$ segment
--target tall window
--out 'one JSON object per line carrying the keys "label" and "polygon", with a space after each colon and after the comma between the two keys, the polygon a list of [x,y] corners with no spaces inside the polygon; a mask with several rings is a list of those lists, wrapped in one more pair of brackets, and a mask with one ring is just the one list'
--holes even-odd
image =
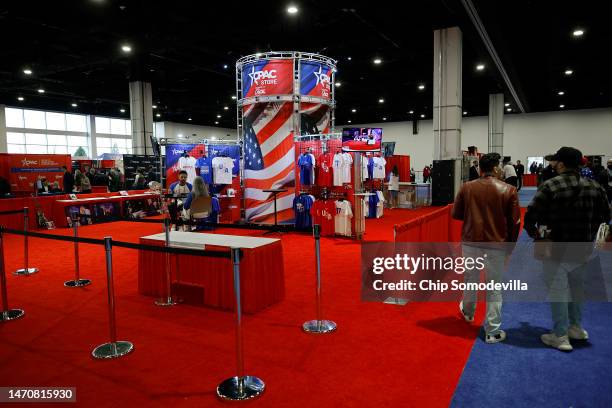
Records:
{"label": "tall window", "polygon": [[104,117],[95,117],[96,141],[96,149],[98,157],[105,153],[118,154],[132,154],[131,120],[128,120]]}
{"label": "tall window", "polygon": [[13,108],[6,108],[7,144],[8,153],[58,154],[70,154],[74,156],[77,151],[84,152],[85,156],[90,156],[90,145],[88,136],[87,115],[82,115]]}

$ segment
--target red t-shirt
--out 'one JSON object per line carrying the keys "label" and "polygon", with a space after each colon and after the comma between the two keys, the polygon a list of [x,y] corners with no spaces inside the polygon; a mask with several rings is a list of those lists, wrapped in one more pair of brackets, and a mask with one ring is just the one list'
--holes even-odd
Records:
{"label": "red t-shirt", "polygon": [[336,211],[335,205],[335,201],[331,200],[317,200],[313,205],[311,212],[313,216],[313,225],[318,223],[321,227],[321,236],[333,236],[335,232],[335,223],[334,219]]}
{"label": "red t-shirt", "polygon": [[316,184],[320,186],[329,187],[333,186],[333,171],[332,167],[333,157],[331,153],[324,153],[319,156],[316,161],[318,172],[316,179]]}

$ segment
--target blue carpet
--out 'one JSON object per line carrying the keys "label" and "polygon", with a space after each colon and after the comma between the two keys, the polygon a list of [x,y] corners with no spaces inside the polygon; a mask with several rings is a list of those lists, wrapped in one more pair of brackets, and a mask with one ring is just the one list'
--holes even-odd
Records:
{"label": "blue carpet", "polygon": [[518,192],[519,196],[519,205],[522,207],[527,207],[528,205],[531,201],[537,190],[537,188],[535,187],[524,187]]}

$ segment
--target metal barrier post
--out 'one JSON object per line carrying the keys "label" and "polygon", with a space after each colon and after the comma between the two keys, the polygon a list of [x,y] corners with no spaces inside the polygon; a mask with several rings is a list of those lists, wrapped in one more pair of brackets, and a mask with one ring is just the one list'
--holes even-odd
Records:
{"label": "metal barrier post", "polygon": [[[167,307],[176,305],[178,303],[172,298],[171,277],[171,272],[170,253],[166,252],[165,254],[166,278],[166,295],[164,298],[163,293],[161,298],[155,301],[154,304],[158,306]],[[166,248],[170,248],[170,220],[167,218],[164,219],[165,240],[165,244]]]}
{"label": "metal barrier post", "polygon": [[233,265],[234,293],[235,291],[236,305],[235,315],[236,319],[236,346],[237,368],[237,376],[229,378],[220,383],[217,388],[217,395],[220,399],[233,401],[248,400],[259,397],[265,391],[265,384],[260,378],[253,376],[244,376],[244,369],[243,345],[242,332],[242,318],[240,288],[240,248],[231,248],[231,254]]}
{"label": "metal barrier post", "polygon": [[132,343],[128,341],[117,341],[115,315],[115,307],[114,290],[112,266],[112,237],[104,237],[105,244],[107,279],[109,316],[110,342],[97,346],[92,353],[93,357],[99,359],[108,359],[120,357],[133,351],[134,347]]}
{"label": "metal barrier post", "polygon": [[[75,241],[74,244],[75,271],[75,280],[66,281],[63,286],[70,287],[82,287],[87,286],[91,284],[91,280],[87,279],[80,279],[80,266],[79,249],[79,245],[77,241]],[[74,238],[78,238],[78,218],[73,215],[72,219],[73,227],[73,232]]]}
{"label": "metal barrier post", "polygon": [[4,253],[3,246],[3,227],[0,226],[0,283],[2,295],[2,310],[0,313],[0,322],[4,322],[17,319],[23,317],[25,313],[22,309],[9,309],[8,303],[7,286],[5,271]]}
{"label": "metal barrier post", "polygon": [[320,225],[314,225],[313,229],[315,241],[315,257],[316,279],[316,297],[317,319],[305,322],[302,327],[305,332],[319,334],[332,332],[336,330],[337,326],[335,322],[328,320],[323,320],[322,316],[321,293],[321,272],[320,249]]}
{"label": "metal barrier post", "polygon": [[24,268],[18,270],[13,273],[14,275],[23,276],[28,276],[33,274],[39,272],[39,268],[29,268],[29,238],[27,234],[28,230],[29,218],[29,208],[25,206],[23,210],[24,212],[24,234],[25,232],[24,239]]}

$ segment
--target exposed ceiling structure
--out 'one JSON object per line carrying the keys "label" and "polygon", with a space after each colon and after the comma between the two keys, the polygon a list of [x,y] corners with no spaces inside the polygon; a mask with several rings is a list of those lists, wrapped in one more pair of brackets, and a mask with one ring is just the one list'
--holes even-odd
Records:
{"label": "exposed ceiling structure", "polygon": [[[433,29],[459,25],[463,32],[463,107],[468,115],[487,115],[489,93],[505,92],[509,110],[518,111],[518,107],[506,83],[510,81],[527,112],[612,106],[612,78],[607,71],[607,50],[612,39],[612,25],[607,23],[603,3],[586,1],[566,7],[563,2],[518,0],[510,1],[472,0],[473,4],[507,73],[505,82],[461,0],[424,0],[401,3],[386,0],[341,2],[315,0],[217,3],[188,1],[161,2],[138,0],[80,0],[56,2],[23,0],[1,3],[0,8],[0,34],[4,40],[0,62],[0,103],[16,106],[129,117],[128,82],[132,78],[152,81],[155,119],[215,126],[236,127],[234,62],[242,56],[260,51],[294,50],[320,53],[338,60],[336,98],[338,105],[336,116],[338,124],[409,120],[415,117],[431,117],[433,54]],[[286,13],[290,3],[299,8],[296,14]],[[124,45],[131,46],[131,53],[121,51]],[[584,32],[580,37],[572,35],[578,28]]]}

